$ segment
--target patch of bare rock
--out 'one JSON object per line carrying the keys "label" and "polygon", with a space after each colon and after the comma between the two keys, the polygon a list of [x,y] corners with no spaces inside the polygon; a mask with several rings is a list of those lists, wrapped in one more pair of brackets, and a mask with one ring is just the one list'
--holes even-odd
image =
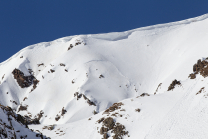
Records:
{"label": "patch of bare rock", "polygon": [[173,90],[174,89],[176,85],[181,85],[181,82],[176,80],[177,79],[173,80],[169,87],[168,88],[167,92],[168,91]]}
{"label": "patch of bare rock", "polygon": [[190,79],[195,79],[197,74],[199,74],[203,76],[204,78],[208,76],[208,58],[206,58],[206,60],[205,58],[202,62],[200,58],[197,62],[197,63],[193,65],[193,73],[192,73],[189,75]]}
{"label": "patch of bare rock", "polygon": [[113,136],[112,134],[113,139],[121,139],[124,137],[122,136],[128,135],[128,131],[126,131],[125,126],[117,122],[111,117],[104,118],[104,117],[100,119],[96,122],[103,125],[102,126],[98,132],[102,135],[103,135],[103,139],[106,139],[110,137],[110,133],[113,134]]}
{"label": "patch of bare rock", "polygon": [[25,88],[31,86],[33,83],[33,89],[30,91],[32,91],[36,88],[39,81],[31,74],[31,71],[30,74],[32,75],[26,76],[25,76],[23,72],[18,69],[15,68],[12,73],[14,77],[14,78],[17,82],[18,84],[21,88]]}
{"label": "patch of bare rock", "polygon": [[90,105],[96,106],[95,102],[92,101],[83,94],[78,93],[80,92],[75,92],[74,95],[74,97],[78,98],[76,99],[78,100],[83,97],[87,102],[90,106],[92,106]]}

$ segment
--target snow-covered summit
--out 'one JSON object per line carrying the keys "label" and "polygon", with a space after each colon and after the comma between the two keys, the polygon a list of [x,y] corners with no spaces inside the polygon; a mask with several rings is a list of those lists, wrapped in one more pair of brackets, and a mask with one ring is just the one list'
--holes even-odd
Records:
{"label": "snow-covered summit", "polygon": [[[115,103],[120,102],[128,102],[126,108],[132,116],[134,122],[137,118],[136,114],[132,113],[137,105],[147,104],[144,108],[147,113],[143,115],[143,118],[154,115],[157,116],[145,126],[143,125],[147,120],[142,121],[141,135],[137,138],[142,138],[146,137],[153,138],[155,133],[152,127],[159,120],[163,117],[175,106],[177,101],[187,99],[184,93],[187,88],[193,91],[189,86],[196,82],[187,78],[193,71],[193,66],[197,60],[208,56],[206,49],[208,45],[208,13],[198,17],[177,22],[170,23],[140,28],[128,31],[102,34],[81,35],[66,37],[49,42],[41,43],[29,46],[23,49],[9,59],[0,64],[0,104],[11,107],[17,113],[34,119],[38,119],[41,125],[51,125],[55,124],[66,128],[78,126],[73,130],[77,132],[82,122],[94,125],[95,121],[86,119],[93,116],[97,120],[102,117],[103,112]],[[174,79],[180,80],[184,89],[179,89],[173,93],[167,92],[169,86]],[[164,109],[160,109],[159,114],[150,111],[153,105],[160,107],[164,105]],[[143,93],[147,93],[151,95],[141,100],[135,98]],[[84,138],[99,138],[100,134],[92,136],[88,135]],[[70,132],[60,137],[65,138],[67,134],[77,138],[75,134]],[[95,134],[94,129],[89,128],[91,134]],[[132,131],[132,136],[136,137],[136,131]],[[131,136],[131,130],[125,137]],[[132,98],[137,100],[130,104]],[[126,130],[129,125],[126,122]],[[32,128],[38,128],[42,126],[36,126]],[[196,78],[201,80],[200,75]],[[134,126],[138,126],[136,121]],[[186,101],[188,103],[193,101]],[[185,109],[181,108],[181,111]]]}

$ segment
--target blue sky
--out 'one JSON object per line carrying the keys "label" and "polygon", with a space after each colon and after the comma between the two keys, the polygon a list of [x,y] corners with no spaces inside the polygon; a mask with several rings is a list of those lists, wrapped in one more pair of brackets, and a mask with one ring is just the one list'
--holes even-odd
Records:
{"label": "blue sky", "polygon": [[152,25],[177,21],[202,15],[208,13],[208,0],[136,0],[1,0],[0,5],[0,63],[7,59],[26,46],[41,42],[51,41],[66,36],[84,34],[92,34],[112,32],[119,32],[137,28]]}

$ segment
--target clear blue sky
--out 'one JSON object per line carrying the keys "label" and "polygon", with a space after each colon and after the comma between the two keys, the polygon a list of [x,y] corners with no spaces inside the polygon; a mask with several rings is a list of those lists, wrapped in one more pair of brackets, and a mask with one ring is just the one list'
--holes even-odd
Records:
{"label": "clear blue sky", "polygon": [[51,41],[66,36],[84,34],[91,34],[113,32],[119,32],[137,28],[157,24],[172,22],[194,17],[208,13],[208,0],[0,0],[0,62],[2,62],[10,57],[21,49],[29,45],[41,42]]}

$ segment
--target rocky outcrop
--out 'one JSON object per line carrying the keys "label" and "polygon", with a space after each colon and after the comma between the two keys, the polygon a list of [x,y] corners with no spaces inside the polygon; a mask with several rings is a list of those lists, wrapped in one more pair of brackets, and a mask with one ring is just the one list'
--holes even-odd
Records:
{"label": "rocky outcrop", "polygon": [[97,121],[99,124],[102,123],[102,127],[101,127],[99,132],[102,136],[103,134],[103,139],[106,139],[110,137],[109,134],[110,136],[110,133],[114,135],[112,135],[113,139],[121,139],[124,137],[122,136],[128,135],[128,131],[126,131],[125,126],[117,122],[111,117],[106,117],[108,118],[102,118]]}
{"label": "rocky outcrop", "polygon": [[24,76],[24,73],[18,69],[14,69],[12,73],[18,84],[21,88],[25,88],[31,86],[33,83],[33,88],[35,89],[39,81],[35,78],[32,74],[28,76]]}
{"label": "rocky outcrop", "polygon": [[167,92],[168,91],[173,90],[174,89],[176,85],[181,85],[180,81],[177,81],[176,79],[172,81],[172,82],[168,88]]}
{"label": "rocky outcrop", "polygon": [[[47,139],[47,137],[41,134],[35,132],[31,132],[31,130],[26,128],[28,128],[27,124],[33,124],[35,123],[34,120],[33,120],[28,117],[23,116],[15,113],[9,106],[4,106],[0,104],[0,138],[4,139],[8,138],[9,139],[22,139],[29,138],[33,137],[34,138],[41,135],[42,139]],[[29,130],[26,132],[21,132],[25,130]],[[5,118],[6,115],[9,118]],[[30,135],[27,134],[29,133]]]}
{"label": "rocky outcrop", "polygon": [[82,95],[83,97],[87,102],[90,106],[92,106],[90,105],[96,106],[95,102],[92,101],[83,94],[79,94],[79,92],[75,92],[74,95],[74,97],[76,97],[78,101],[81,97],[82,99]]}
{"label": "rocky outcrop", "polygon": [[125,105],[121,102],[117,103],[115,103],[110,107],[103,112],[103,114],[109,114],[109,113],[122,108],[120,107],[123,105]]}
{"label": "rocky outcrop", "polygon": [[190,79],[195,79],[197,74],[199,74],[203,76],[204,78],[208,76],[208,58],[206,58],[206,60],[205,58],[202,62],[200,58],[197,62],[197,63],[193,65],[193,73],[192,73],[189,75]]}

